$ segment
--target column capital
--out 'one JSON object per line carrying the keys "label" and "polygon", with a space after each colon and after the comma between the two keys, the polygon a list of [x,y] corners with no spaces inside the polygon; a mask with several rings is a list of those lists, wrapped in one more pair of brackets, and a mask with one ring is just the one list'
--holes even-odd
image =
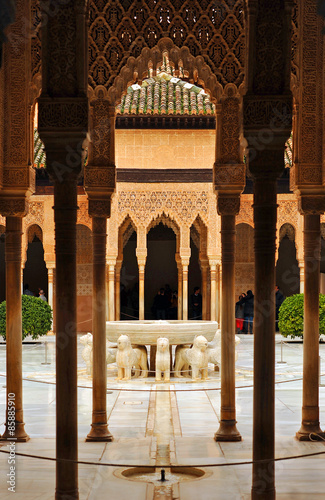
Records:
{"label": "column capital", "polygon": [[88,202],[88,206],[89,216],[95,218],[95,217],[102,218],[109,218],[111,213],[111,197],[109,194],[107,197],[98,199],[91,197],[89,197]]}
{"label": "column capital", "polygon": [[29,205],[28,201],[26,197],[10,197],[0,196],[0,214],[5,217],[24,217],[28,213]]}
{"label": "column capital", "polygon": [[238,215],[240,208],[240,197],[239,195],[233,196],[221,196],[219,195],[217,199],[217,208],[218,214],[222,216],[227,215],[231,215],[235,216]]}
{"label": "column capital", "polygon": [[138,266],[144,266],[146,265],[147,253],[147,249],[137,248],[136,251],[136,255],[138,263]]}
{"label": "column capital", "polygon": [[325,192],[324,194],[320,194],[314,195],[316,194],[304,195],[300,196],[298,202],[298,210],[301,215],[322,215],[325,211]]}

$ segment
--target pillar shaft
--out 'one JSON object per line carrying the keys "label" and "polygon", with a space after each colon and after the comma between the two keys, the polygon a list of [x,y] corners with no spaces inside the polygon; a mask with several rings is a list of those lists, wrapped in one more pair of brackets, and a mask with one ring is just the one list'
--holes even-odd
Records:
{"label": "pillar shaft", "polygon": [[[93,243],[93,316],[92,320],[93,324],[93,397],[92,428],[85,441],[112,441],[113,438],[107,427],[107,411],[106,407],[107,379],[106,350],[106,282],[105,278],[106,274],[106,217],[98,217],[94,216],[92,219]],[[114,305],[114,292],[111,298]]]}
{"label": "pillar shaft", "polygon": [[[25,431],[23,419],[23,399],[22,376],[22,321],[21,276],[21,252],[22,230],[22,217],[6,217],[6,224],[5,252],[6,268],[6,355],[7,375],[6,424],[5,422],[6,429],[2,439],[7,440],[27,441],[29,437]],[[12,407],[8,405],[9,398],[13,401],[15,410],[14,417],[12,421]]]}
{"label": "pillar shaft", "polygon": [[183,308],[183,320],[188,320],[188,264],[183,264],[182,267],[182,277],[183,283],[182,288]]}
{"label": "pillar shaft", "polygon": [[54,269],[50,268],[48,270],[48,302],[52,309],[53,309],[53,278],[54,278],[53,274],[53,270]]}
{"label": "pillar shaft", "polygon": [[[275,388],[275,269],[276,235],[277,203],[276,186],[277,188],[276,177],[270,179],[266,178],[256,178],[254,184],[254,213],[255,235],[255,288],[254,321],[254,392],[253,415],[253,462],[270,459],[270,461],[253,464],[253,475],[252,498],[257,499],[275,499],[274,454],[274,443],[275,409],[274,404]],[[263,480],[263,488],[260,487]]]}
{"label": "pillar shaft", "polygon": [[202,320],[207,320],[207,293],[208,273],[208,266],[203,264],[201,267],[202,283]]}
{"label": "pillar shaft", "polygon": [[305,273],[304,308],[304,333],[303,356],[303,393],[302,422],[300,430],[297,434],[297,438],[301,440],[308,440],[310,433],[322,434],[319,423],[319,301],[320,279],[320,255],[321,247],[320,224],[320,215],[304,215],[304,267]]}
{"label": "pillar shaft", "polygon": [[76,233],[77,211],[77,176],[67,176],[63,182],[55,179],[54,186],[55,250],[56,254],[56,369],[56,456],[58,460],[56,470],[56,499],[62,499],[69,494],[71,499],[78,499],[78,464],[64,460],[78,461],[77,384],[77,345],[76,324],[77,318],[76,295]]}
{"label": "pillar shaft", "polygon": [[217,287],[217,276],[216,265],[212,264],[210,269],[211,281],[211,286],[210,284],[211,292],[211,311],[210,318],[211,316],[211,321],[216,321],[217,319],[216,301]]}
{"label": "pillar shaft", "polygon": [[235,309],[235,222],[236,218],[235,214],[221,214],[221,253],[223,274],[222,287],[222,294],[224,298],[222,303],[221,334],[221,416],[219,429],[215,435],[216,441],[237,441],[241,440],[241,436],[236,427],[235,385],[235,317],[234,313]]}
{"label": "pillar shaft", "polygon": [[109,265],[108,268],[108,294],[109,292],[108,299],[108,315],[109,321],[114,321],[115,319],[115,266],[113,265]]}
{"label": "pillar shaft", "polygon": [[115,270],[115,320],[118,321],[120,320],[121,307],[120,300],[121,292],[120,287],[121,269],[122,263],[117,263]]}
{"label": "pillar shaft", "polygon": [[182,312],[183,306],[183,278],[182,265],[180,264],[178,264],[178,320],[182,320],[183,316],[183,310]]}
{"label": "pillar shaft", "polygon": [[145,318],[145,311],[144,296],[144,292],[145,272],[145,265],[143,264],[139,264],[139,320],[144,320]]}

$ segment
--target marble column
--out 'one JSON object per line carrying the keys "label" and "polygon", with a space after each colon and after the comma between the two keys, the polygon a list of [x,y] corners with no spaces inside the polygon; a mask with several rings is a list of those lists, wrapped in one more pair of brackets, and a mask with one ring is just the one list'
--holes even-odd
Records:
{"label": "marble column", "polygon": [[120,321],[121,306],[120,302],[121,290],[120,291],[121,285],[121,272],[122,264],[123,260],[117,260],[115,268],[115,321]]}
{"label": "marble column", "polygon": [[302,420],[301,427],[295,436],[300,440],[314,440],[320,437],[325,437],[325,433],[321,432],[319,420],[319,302],[320,280],[320,259],[321,247],[320,218],[320,214],[304,214],[304,259],[305,279],[304,302],[304,332],[303,355],[303,387]]}
{"label": "marble column", "polygon": [[188,320],[188,273],[189,259],[185,260],[186,259],[182,259],[182,297],[183,301],[182,308],[182,312],[183,320]]}
{"label": "marble column", "polygon": [[304,293],[305,283],[305,269],[304,260],[299,260],[298,262],[300,273],[300,293]]}
{"label": "marble column", "polygon": [[53,279],[54,277],[53,268],[48,267],[48,302],[52,309],[53,311]]}
{"label": "marble column", "polygon": [[210,269],[211,283],[210,287],[211,291],[211,297],[210,304],[211,302],[210,315],[211,321],[217,321],[217,284],[217,266],[214,262],[210,262]]}
{"label": "marble column", "polygon": [[242,438],[236,426],[235,380],[235,269],[235,232],[236,214],[239,212],[240,200],[239,196],[231,198],[225,197],[218,197],[218,212],[221,216],[221,256],[223,273],[222,286],[222,293],[223,297],[221,317],[221,401],[220,426],[215,435],[215,441],[240,441]]}
{"label": "marble column", "polygon": [[145,318],[145,312],[144,293],[145,271],[145,265],[143,264],[139,264],[139,320],[144,320]]}
{"label": "marble column", "polygon": [[209,268],[207,259],[200,261],[201,272],[202,280],[202,288],[201,286],[202,292],[202,320],[207,320],[207,298],[208,278],[208,274]]}
{"label": "marble column", "polygon": [[[6,392],[7,396],[6,401],[6,414],[5,431],[1,439],[6,440],[24,442],[28,441],[29,437],[25,431],[23,419],[23,397],[22,374],[22,336],[21,273],[22,217],[16,216],[7,216],[6,221],[5,256],[6,266],[6,361],[7,373]],[[8,405],[9,400],[14,401],[15,415],[12,421],[12,406]]]}
{"label": "marble column", "polygon": [[115,319],[115,266],[113,263],[109,263],[108,266],[108,320],[110,321],[114,321]]}
{"label": "marble column", "polygon": [[[107,237],[106,230],[107,217],[92,216],[93,253],[93,316],[92,320],[93,324],[93,405],[91,430],[85,441],[112,441],[113,437],[108,429],[107,422],[107,406],[106,402],[107,384],[106,343],[106,285],[105,281],[106,261],[106,241]],[[114,287],[113,289],[113,296],[110,296],[110,302],[114,302]],[[113,274],[114,276],[114,266],[109,266],[113,268]]]}
{"label": "marble column", "polygon": [[78,466],[74,461],[78,460],[78,425],[77,402],[77,334],[76,330],[77,310],[76,301],[77,297],[76,288],[76,243],[77,203],[77,175],[68,174],[63,181],[55,180],[54,185],[54,203],[56,270],[56,427],[57,431],[56,438],[56,456],[58,460],[56,471],[56,500],[62,500],[66,498],[78,499]]}
{"label": "marble column", "polygon": [[179,254],[176,254],[175,259],[177,264],[178,276],[178,300],[177,319],[182,321],[183,315],[183,273],[181,260]]}

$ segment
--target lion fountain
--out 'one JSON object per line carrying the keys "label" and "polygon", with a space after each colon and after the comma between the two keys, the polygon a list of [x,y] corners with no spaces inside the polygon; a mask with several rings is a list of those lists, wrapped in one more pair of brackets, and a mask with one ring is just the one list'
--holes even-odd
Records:
{"label": "lion fountain", "polygon": [[121,335],[117,341],[117,348],[116,361],[118,369],[118,376],[116,380],[131,380],[132,367],[135,371],[135,374],[141,378],[145,378],[148,376],[148,372],[147,351],[145,346],[137,346],[136,348],[132,348],[130,338],[126,335]]}
{"label": "lion fountain", "polygon": [[192,380],[207,380],[208,376],[208,364],[209,360],[208,353],[208,340],[203,336],[200,335],[195,337],[193,345],[191,348],[181,346],[176,348],[175,371],[175,377],[179,378],[182,377],[181,372],[184,370],[189,370],[189,366],[191,366],[192,372]]}
{"label": "lion fountain", "polygon": [[169,342],[168,338],[161,337],[157,339],[156,365],[156,381],[162,381],[162,372],[165,382],[170,381],[170,361]]}

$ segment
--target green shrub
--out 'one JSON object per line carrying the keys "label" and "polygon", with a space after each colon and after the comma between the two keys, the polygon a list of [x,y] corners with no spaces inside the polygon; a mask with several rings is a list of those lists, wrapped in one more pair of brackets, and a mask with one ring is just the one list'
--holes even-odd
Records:
{"label": "green shrub", "polygon": [[[285,299],[279,310],[279,330],[283,336],[292,338],[299,337],[303,338],[304,318],[304,294],[296,294]],[[319,335],[325,335],[325,295],[320,294],[319,299]]]}
{"label": "green shrub", "polygon": [[[37,297],[22,295],[22,339],[25,339],[29,335],[34,339],[47,334],[48,331],[51,330],[52,324],[52,310],[48,303]],[[6,300],[0,304],[0,335],[6,340]]]}

